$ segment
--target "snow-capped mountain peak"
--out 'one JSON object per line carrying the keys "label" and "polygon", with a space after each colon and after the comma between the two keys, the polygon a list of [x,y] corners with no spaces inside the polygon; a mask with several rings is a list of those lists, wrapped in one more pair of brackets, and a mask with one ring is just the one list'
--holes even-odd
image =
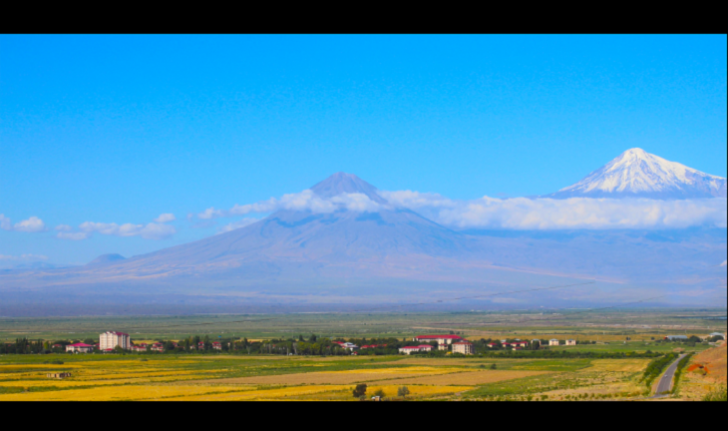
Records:
{"label": "snow-capped mountain peak", "polygon": [[645,197],[666,199],[675,198],[679,199],[692,198],[726,197],[726,179],[701,172],[676,162],[669,161],[638,148],[633,148],[626,151],[603,167],[595,171],[579,182],[552,195],[557,198],[564,198],[581,196],[588,197]]}

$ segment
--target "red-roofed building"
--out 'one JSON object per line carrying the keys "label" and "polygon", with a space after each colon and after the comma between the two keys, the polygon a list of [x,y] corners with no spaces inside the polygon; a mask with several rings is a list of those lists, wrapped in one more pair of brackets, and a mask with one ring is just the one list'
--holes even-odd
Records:
{"label": "red-roofed building", "polygon": [[473,344],[468,342],[458,342],[452,344],[452,352],[455,353],[460,353],[466,355],[470,355],[474,354],[474,351]]}
{"label": "red-roofed building", "polygon": [[213,342],[212,344],[212,348],[216,350],[222,350],[222,343],[220,342]]}
{"label": "red-roofed building", "polygon": [[360,350],[361,349],[378,348],[382,348],[388,346],[385,344],[381,345],[369,345],[361,346]]}
{"label": "red-roofed building", "polygon": [[66,352],[81,353],[86,353],[93,352],[94,350],[94,346],[83,343],[78,343],[74,344],[71,344],[66,346]]}
{"label": "red-roofed building", "polygon": [[147,346],[147,344],[143,343],[142,344],[136,345],[132,345],[130,350],[137,353],[146,352]]}

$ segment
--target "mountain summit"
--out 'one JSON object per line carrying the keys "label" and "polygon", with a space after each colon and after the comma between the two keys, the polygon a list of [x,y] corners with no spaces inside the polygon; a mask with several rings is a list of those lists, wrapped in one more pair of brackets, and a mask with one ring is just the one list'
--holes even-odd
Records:
{"label": "mountain summit", "polygon": [[579,182],[547,197],[558,198],[583,197],[610,197],[614,198],[629,197],[639,197],[663,199],[680,199],[726,197],[726,179],[701,172],[678,163],[669,161],[638,148],[634,148],[626,151],[603,167],[595,171]]}
{"label": "mountain summit", "polygon": [[378,189],[355,175],[339,172],[320,182],[311,188],[312,191],[323,198],[331,198],[343,194],[349,194],[358,193],[366,195],[371,200],[380,204],[387,204],[386,200],[381,197],[378,193]]}

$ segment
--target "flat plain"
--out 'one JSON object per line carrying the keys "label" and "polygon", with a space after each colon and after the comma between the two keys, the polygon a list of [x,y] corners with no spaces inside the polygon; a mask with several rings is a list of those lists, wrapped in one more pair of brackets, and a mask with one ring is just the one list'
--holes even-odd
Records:
{"label": "flat plain", "polygon": [[[446,313],[404,316],[396,315],[336,316],[329,315],[293,316],[194,316],[127,319],[114,318],[0,319],[0,332],[8,342],[23,335],[31,339],[67,339],[98,336],[100,330],[128,328],[134,340],[179,339],[195,334],[264,340],[316,333],[323,337],[362,338],[388,337],[409,338],[419,334],[455,332],[470,339],[541,338],[575,339],[598,343],[552,347],[554,353],[566,352],[564,357],[528,358],[488,354],[460,357],[380,356],[295,356],[264,354],[190,353],[0,355],[0,401],[164,400],[191,401],[312,400],[357,401],[352,392],[357,384],[366,384],[368,397],[381,389],[389,400],[526,400],[535,401],[608,399],[643,400],[651,395],[641,378],[651,359],[628,356],[632,352],[694,351],[693,368],[682,380],[675,398],[694,399],[722,382],[717,372],[706,379],[704,371],[724,362],[725,351],[703,342],[681,347],[658,341],[668,334],[705,334],[715,331],[725,332],[725,323],[685,312],[644,313],[641,321],[633,311],[603,315],[566,317],[562,314],[538,325],[518,326],[517,322],[525,318],[521,314],[485,315]],[[72,376],[62,380],[47,378],[48,373],[70,372]],[[483,327],[490,319],[511,322]],[[407,396],[398,395],[401,387],[408,387]],[[610,353],[614,358],[588,357]],[[606,319],[610,324],[597,326]],[[713,317],[717,312],[703,313]]]}

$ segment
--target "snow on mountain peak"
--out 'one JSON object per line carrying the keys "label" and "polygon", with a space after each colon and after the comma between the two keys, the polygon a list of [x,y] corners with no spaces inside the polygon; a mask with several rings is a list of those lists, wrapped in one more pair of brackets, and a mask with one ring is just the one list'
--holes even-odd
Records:
{"label": "snow on mountain peak", "polygon": [[693,198],[726,197],[726,179],[701,172],[676,162],[669,161],[638,148],[632,148],[623,153],[603,167],[595,171],[579,182],[556,193],[551,197],[563,198],[579,196],[592,197],[615,197],[622,196],[664,198]]}

